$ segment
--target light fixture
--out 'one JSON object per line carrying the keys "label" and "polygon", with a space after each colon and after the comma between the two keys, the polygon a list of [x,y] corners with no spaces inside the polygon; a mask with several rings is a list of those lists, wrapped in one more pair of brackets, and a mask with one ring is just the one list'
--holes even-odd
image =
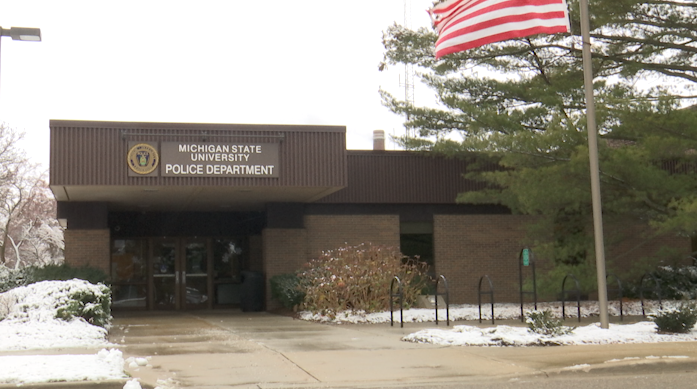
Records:
{"label": "light fixture", "polygon": [[0,36],[10,36],[13,40],[28,41],[41,41],[41,32],[39,28],[13,27],[9,29],[0,28]]}

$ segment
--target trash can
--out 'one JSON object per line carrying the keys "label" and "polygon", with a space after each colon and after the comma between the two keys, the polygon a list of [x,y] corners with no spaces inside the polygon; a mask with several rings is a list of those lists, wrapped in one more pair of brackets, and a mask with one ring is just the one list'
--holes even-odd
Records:
{"label": "trash can", "polygon": [[263,273],[254,271],[242,271],[241,274],[242,278],[242,282],[240,290],[240,306],[243,311],[262,311],[264,304],[264,280]]}

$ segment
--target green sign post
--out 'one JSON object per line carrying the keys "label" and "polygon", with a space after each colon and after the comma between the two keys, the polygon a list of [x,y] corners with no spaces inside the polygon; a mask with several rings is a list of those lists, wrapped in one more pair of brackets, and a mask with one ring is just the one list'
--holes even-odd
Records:
{"label": "green sign post", "polygon": [[530,250],[527,248],[526,248],[522,250],[523,264],[525,266],[529,266],[530,262]]}
{"label": "green sign post", "polygon": [[[524,294],[530,294],[533,296],[534,304],[534,309],[537,310],[537,294],[536,281],[535,260],[533,256],[534,255],[531,249],[525,246],[520,252],[518,260],[519,268],[520,301],[521,322],[524,322]],[[529,267],[532,273],[532,291],[523,291],[523,267]]]}

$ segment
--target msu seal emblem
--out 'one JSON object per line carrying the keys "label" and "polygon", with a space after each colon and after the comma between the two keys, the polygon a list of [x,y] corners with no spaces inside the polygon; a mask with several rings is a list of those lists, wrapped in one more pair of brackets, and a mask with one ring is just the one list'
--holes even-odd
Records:
{"label": "msu seal emblem", "polygon": [[141,143],[132,147],[129,151],[127,156],[129,169],[138,174],[146,175],[152,172],[156,169],[159,162],[159,157],[156,149],[149,144]]}

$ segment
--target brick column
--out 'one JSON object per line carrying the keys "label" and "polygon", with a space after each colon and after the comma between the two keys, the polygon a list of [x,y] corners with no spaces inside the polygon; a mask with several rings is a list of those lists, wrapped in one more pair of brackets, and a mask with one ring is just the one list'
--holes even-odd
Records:
{"label": "brick column", "polygon": [[262,238],[263,262],[262,266],[266,282],[266,294],[265,298],[267,310],[279,308],[280,304],[276,301],[271,300],[270,284],[269,279],[277,274],[292,273],[299,269],[307,260],[307,251],[306,246],[307,234],[305,229],[264,229],[262,232]]}
{"label": "brick column", "polygon": [[78,230],[71,229],[64,230],[65,248],[65,264],[75,267],[89,266],[100,269],[110,275],[110,233],[109,229]]}

